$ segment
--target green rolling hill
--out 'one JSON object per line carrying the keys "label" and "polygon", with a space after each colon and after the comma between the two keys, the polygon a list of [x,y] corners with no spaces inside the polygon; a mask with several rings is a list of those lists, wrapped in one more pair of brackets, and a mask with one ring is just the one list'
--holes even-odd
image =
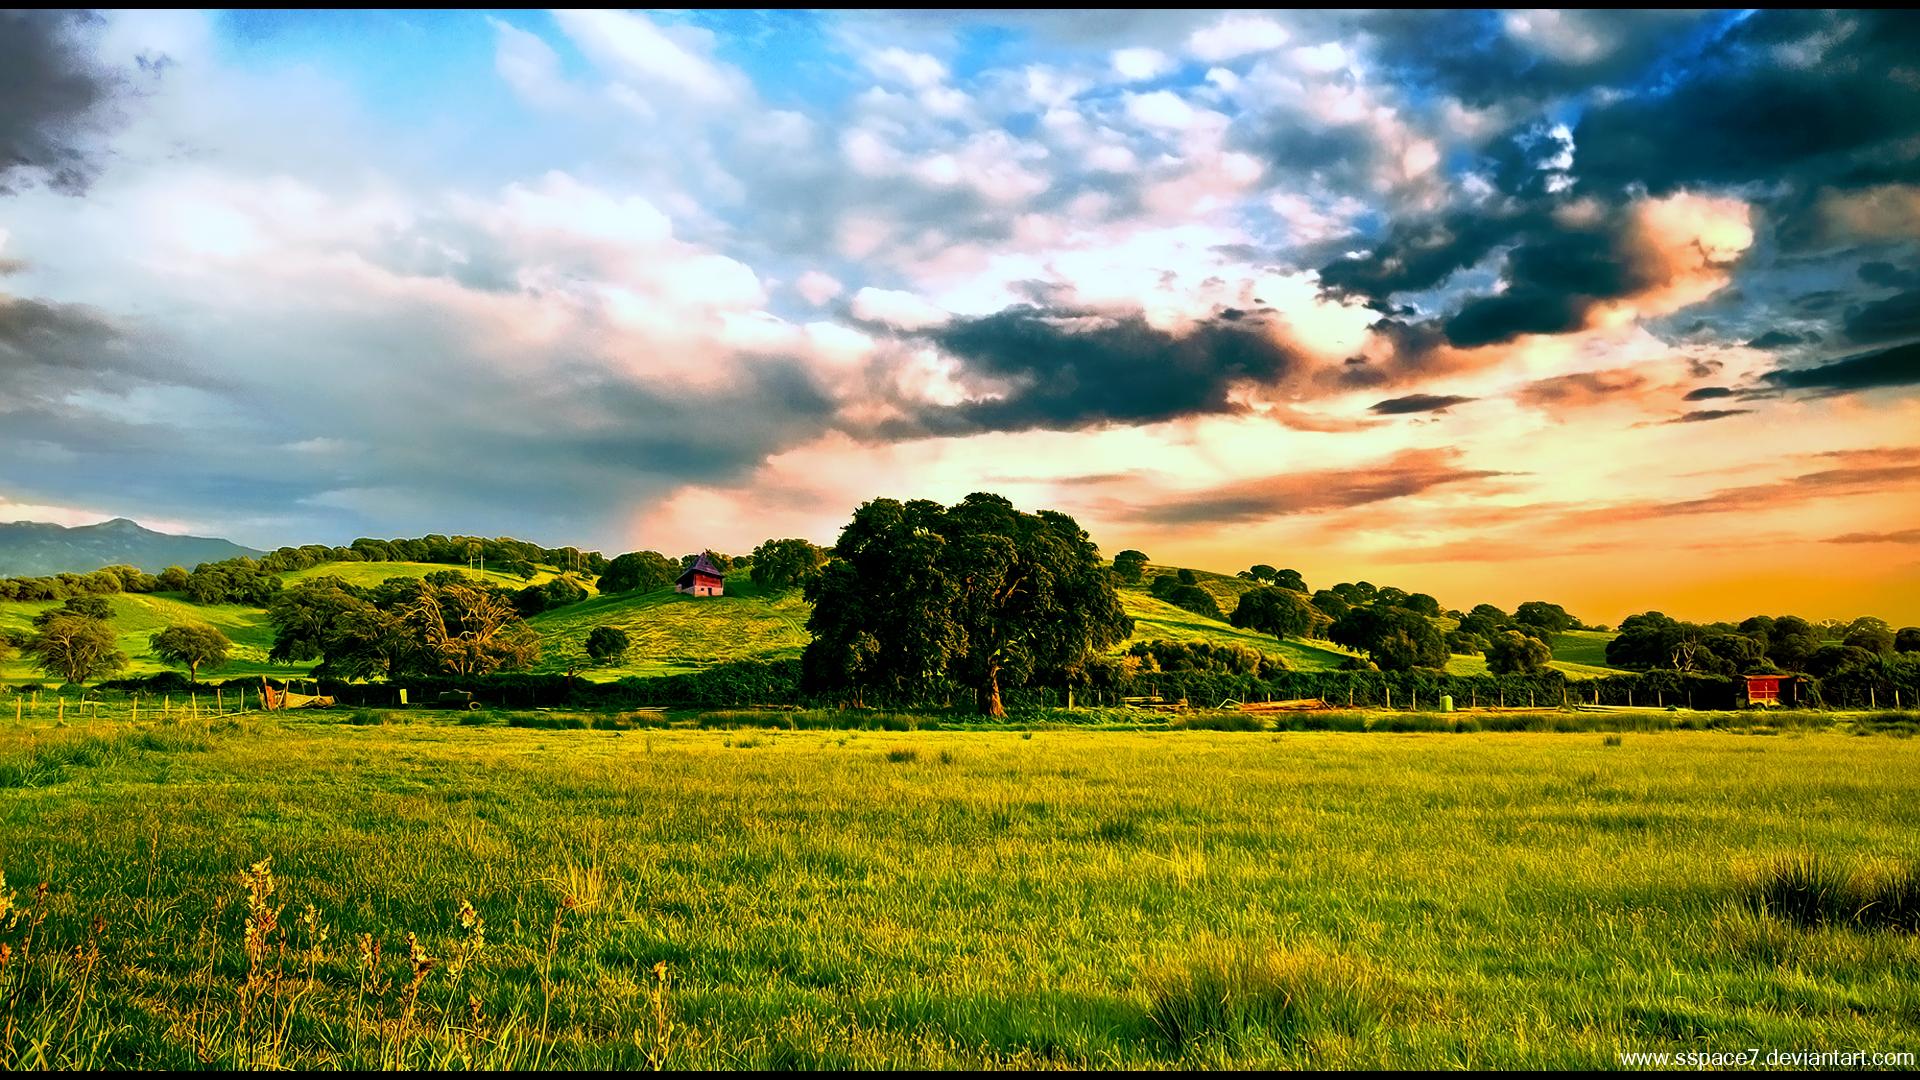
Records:
{"label": "green rolling hill", "polygon": [[697,599],[677,593],[669,586],[647,592],[600,596],[534,617],[530,622],[543,639],[543,658],[537,671],[562,671],[584,654],[584,640],[595,625],[613,625],[626,630],[632,642],[631,660],[623,666],[591,669],[587,676],[597,679],[681,673],[732,660],[797,656],[809,639],[804,627],[810,609],[798,589],[775,592],[760,591],[743,570],[726,575],[725,596]]}
{"label": "green rolling hill", "polygon": [[[665,587],[644,593],[600,596],[534,617],[529,623],[544,641],[540,672],[562,672],[583,662],[585,637],[597,625],[613,625],[626,630],[634,645],[627,662],[613,667],[580,667],[582,676],[597,680],[682,673],[733,660],[798,656],[809,638],[804,627],[810,609],[798,589],[770,592],[757,588],[743,569],[727,575],[727,596],[695,600]],[[217,626],[237,643],[233,660],[210,678],[303,673],[312,665],[271,665],[267,660],[273,633],[264,610],[229,605],[201,607],[176,594],[111,596],[115,629],[132,662],[125,674],[142,675],[167,670],[149,651],[147,636],[175,622],[202,621]],[[1239,645],[1284,658],[1298,671],[1333,670],[1355,654],[1327,641],[1282,641],[1189,612],[1151,596],[1143,586],[1121,588],[1122,605],[1135,622],[1134,640],[1202,641]],[[359,586],[372,586],[392,577],[417,577],[461,567],[430,563],[350,562],[324,564],[282,575],[287,584],[333,575]],[[1611,633],[1576,631],[1555,636],[1553,666],[1578,679],[1610,674],[1603,651]],[[1254,583],[1229,575],[1196,570],[1196,580],[1229,613]],[[0,602],[0,630],[28,630],[33,616],[54,603]],[[515,589],[551,580],[559,571],[543,566],[530,580],[490,571],[484,576],[498,586]],[[17,657],[0,665],[0,679],[14,683],[46,680]],[[1480,656],[1454,656],[1447,670],[1460,675],[1486,671]],[[1176,568],[1150,565],[1144,580]],[[575,577],[593,594],[593,582]]]}
{"label": "green rolling hill", "polygon": [[[530,579],[490,570],[483,573],[458,565],[406,562],[332,562],[280,575],[287,584],[329,576],[338,577],[355,586],[370,587],[395,577],[424,578],[433,573],[452,570],[475,577],[482,577],[490,583],[504,588],[517,589],[551,580],[560,574],[551,568],[539,567]],[[591,592],[596,592],[591,575],[577,575],[574,580]]]}
{"label": "green rolling hill", "polygon": [[[149,652],[149,636],[178,623],[203,622],[221,629],[236,645],[228,665],[203,677],[225,679],[262,674],[282,675],[305,672],[311,665],[279,665],[268,663],[267,655],[273,644],[273,631],[264,610],[235,605],[196,605],[177,594],[120,595],[107,598],[113,612],[112,626],[119,639],[119,647],[131,659],[122,676],[151,675],[169,669]],[[56,602],[0,602],[0,630],[30,630],[33,617],[42,611],[59,606]],[[10,682],[52,682],[18,656],[0,665],[0,679]]]}

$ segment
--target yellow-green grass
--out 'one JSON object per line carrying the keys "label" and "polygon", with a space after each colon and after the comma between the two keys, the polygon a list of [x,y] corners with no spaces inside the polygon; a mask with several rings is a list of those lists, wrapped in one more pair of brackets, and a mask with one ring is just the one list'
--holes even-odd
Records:
{"label": "yellow-green grass", "polygon": [[586,638],[595,626],[608,625],[626,630],[632,647],[624,664],[588,669],[587,676],[598,679],[682,673],[729,661],[797,656],[809,639],[805,626],[810,609],[799,589],[767,591],[755,586],[747,572],[736,572],[726,576],[724,596],[695,598],[679,594],[669,586],[647,592],[600,596],[542,614],[529,621],[542,638],[541,672],[564,671],[584,658]]}
{"label": "yellow-green grass", "polygon": [[[1261,1067],[1609,1068],[1623,1052],[1745,1048],[1914,1050],[1920,942],[1911,932],[1803,926],[1752,910],[1746,883],[1764,863],[1808,855],[1867,870],[1920,859],[1920,741],[1820,733],[1763,738],[1722,733],[1434,735],[1159,732],[540,730],[506,727],[498,716],[419,713],[267,717],[90,734],[82,727],[0,728],[0,869],[21,904],[45,880],[44,922],[25,956],[26,920],[0,935],[12,951],[7,990],[21,984],[0,1065],[198,1067]],[[270,857],[276,925],[248,961],[241,870]],[[485,922],[481,949],[458,924],[462,900]],[[382,949],[371,979],[362,975],[360,934]],[[431,963],[409,964],[408,933]]]}
{"label": "yellow-green grass", "polygon": [[1610,631],[1572,630],[1553,635],[1550,642],[1555,661],[1571,669],[1577,667],[1592,675],[1612,674],[1624,670],[1608,665],[1606,657],[1606,647],[1617,635]]}
{"label": "yellow-green grass", "polygon": [[[559,575],[553,568],[538,567],[529,579],[489,569],[483,572],[462,565],[404,562],[333,562],[284,573],[281,578],[289,585],[319,577],[331,576],[338,577],[353,585],[365,587],[375,586],[391,578],[424,578],[430,574],[452,570],[475,577],[481,577],[494,585],[516,589],[548,581]],[[592,575],[578,574],[572,579],[590,592],[595,592]]]}
{"label": "yellow-green grass", "polygon": [[[1262,583],[1228,574],[1199,570],[1192,570],[1198,586],[1213,595],[1223,613],[1231,613],[1244,593],[1255,588],[1261,587]],[[1159,575],[1177,575],[1182,568],[1152,564],[1144,567],[1140,588],[1145,588]]]}
{"label": "yellow-green grass", "polygon": [[[1549,662],[1548,667],[1563,672],[1570,680],[1577,681],[1619,674],[1620,670],[1564,661],[1557,659]],[[1489,670],[1484,655],[1452,654],[1445,668],[1448,674],[1459,675],[1489,674]]]}
{"label": "yellow-green grass", "polygon": [[[112,627],[130,662],[120,677],[148,675],[171,669],[151,653],[149,642],[151,635],[172,625],[195,622],[206,623],[223,631],[234,643],[229,662],[216,670],[201,669],[201,678],[223,679],[262,674],[282,675],[309,670],[312,664],[272,665],[266,657],[273,643],[273,630],[264,610],[237,605],[197,605],[176,594],[121,594],[106,598],[113,612]],[[0,602],[0,629],[30,630],[34,615],[60,605],[56,602]],[[0,665],[0,682],[59,682],[34,669],[26,659],[18,656]]]}
{"label": "yellow-green grass", "polygon": [[1286,658],[1294,670],[1307,671],[1332,670],[1353,654],[1331,643],[1284,640],[1242,629],[1186,610],[1156,598],[1140,589],[1120,589],[1123,608],[1136,622],[1131,640],[1205,641],[1214,644],[1231,644]]}

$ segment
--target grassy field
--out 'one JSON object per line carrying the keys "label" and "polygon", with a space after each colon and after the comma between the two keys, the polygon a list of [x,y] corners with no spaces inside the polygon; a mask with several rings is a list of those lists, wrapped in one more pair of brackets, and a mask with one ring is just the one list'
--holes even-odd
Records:
{"label": "grassy field", "polygon": [[1920,741],[1819,732],[1762,737],[1721,733],[1432,735],[1169,732],[546,730],[507,726],[498,714],[347,717],[337,713],[95,733],[30,725],[0,729],[0,870],[24,916],[0,934],[11,949],[0,1065],[220,1066],[1279,1066],[1608,1067],[1623,1050],[1915,1048],[1920,943],[1910,931],[1798,923],[1754,910],[1746,882],[1769,860],[1815,854],[1844,869],[1920,859]]}
{"label": "grassy field", "polygon": [[595,625],[611,625],[626,629],[633,644],[626,665],[592,669],[589,677],[601,679],[635,675],[647,676],[681,673],[732,660],[797,656],[809,639],[804,626],[810,609],[798,589],[766,593],[755,586],[746,572],[735,572],[727,576],[724,596],[698,599],[676,593],[670,586],[644,593],[597,597],[535,617],[530,623],[543,639],[543,657],[537,671],[562,671],[584,653],[585,639]]}

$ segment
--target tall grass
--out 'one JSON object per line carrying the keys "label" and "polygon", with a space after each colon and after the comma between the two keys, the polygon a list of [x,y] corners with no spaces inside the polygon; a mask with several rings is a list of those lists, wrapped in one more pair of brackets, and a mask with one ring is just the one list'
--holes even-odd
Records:
{"label": "tall grass", "polygon": [[[1910,927],[1920,744],[1810,729],[1767,740],[1671,729],[1606,746],[1598,735],[1183,730],[939,729],[940,715],[907,730],[700,728],[700,713],[668,713],[628,732],[511,725],[507,714],[412,711],[410,724],[353,724],[342,710],[143,730],[0,729],[0,762],[33,775],[1,798],[0,1066],[206,1068],[814,1068],[1583,1067],[1612,1064],[1621,1045],[1900,1045],[1920,1011],[1920,937]],[[1740,885],[1785,849],[1823,860],[1762,906]],[[1272,717],[1367,725],[1368,713]]]}

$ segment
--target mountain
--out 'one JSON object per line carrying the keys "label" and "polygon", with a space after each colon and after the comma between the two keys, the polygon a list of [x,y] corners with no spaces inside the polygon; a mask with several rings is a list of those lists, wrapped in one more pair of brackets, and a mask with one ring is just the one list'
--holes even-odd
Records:
{"label": "mountain", "polygon": [[149,530],[128,519],[118,518],[99,524],[75,527],[35,522],[0,523],[0,577],[23,576],[46,576],[64,572],[84,573],[110,565],[133,565],[154,574],[173,564],[192,569],[197,563],[263,554],[223,539],[173,535]]}

